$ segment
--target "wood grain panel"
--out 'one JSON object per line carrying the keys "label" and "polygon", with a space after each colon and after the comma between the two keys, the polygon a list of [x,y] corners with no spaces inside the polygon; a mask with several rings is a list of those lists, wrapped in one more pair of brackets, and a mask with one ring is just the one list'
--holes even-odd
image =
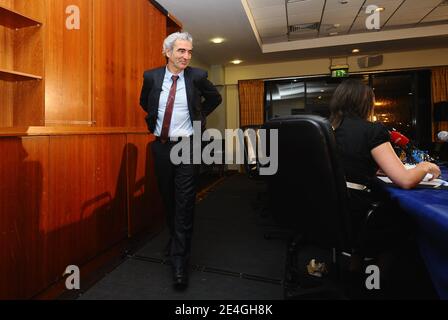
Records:
{"label": "wood grain panel", "polygon": [[0,154],[7,155],[0,157],[0,289],[0,299],[28,298],[48,285],[48,280],[45,276],[46,266],[42,261],[47,253],[45,235],[41,232],[40,223],[48,213],[48,137],[33,137],[31,138],[0,138]]}
{"label": "wood grain panel", "polygon": [[158,189],[156,178],[154,174],[154,163],[151,148],[151,144],[154,140],[154,136],[147,134],[127,134],[127,141],[128,165],[128,188],[129,192],[128,213],[129,236],[131,237],[143,231],[150,232],[155,232],[160,231],[165,221],[161,199]]}
{"label": "wood grain panel", "polygon": [[94,33],[94,116],[98,126],[118,126],[145,127],[144,114],[139,105],[139,98],[144,70],[164,65],[164,59],[161,53],[162,43],[166,34],[166,17],[147,0],[124,1],[120,0],[95,0],[94,4],[95,20]]}
{"label": "wood grain panel", "polygon": [[14,85],[12,82],[0,80],[0,93],[1,91],[0,98],[0,127],[11,127],[13,123],[13,117],[12,119],[13,111],[13,101]]}
{"label": "wood grain panel", "polygon": [[48,274],[57,277],[70,264],[81,265],[93,258],[101,252],[127,237],[126,190],[126,168],[125,135],[82,136],[50,137],[50,156],[51,166],[49,170],[49,191],[51,198],[48,217],[41,226],[42,231],[51,235],[51,243],[48,250],[53,253],[48,262]]}
{"label": "wood grain panel", "polygon": [[[13,95],[13,84],[10,82],[0,80],[0,127],[12,127]],[[5,27],[0,26],[0,68],[5,69],[13,69],[13,54],[14,50],[13,33],[14,31]],[[0,5],[2,5],[9,8],[13,8],[14,5],[13,0],[0,0]]]}
{"label": "wood grain panel", "polygon": [[45,15],[45,0],[32,1],[28,0],[13,0],[14,4],[14,9],[22,13],[40,21],[44,21]]}
{"label": "wood grain panel", "polygon": [[16,71],[43,76],[44,67],[43,46],[43,32],[42,27],[28,27],[15,31],[14,38],[14,60],[13,69]]}
{"label": "wood grain panel", "polygon": [[0,262],[0,299],[31,298],[55,282],[62,279],[62,273],[69,264],[82,266],[127,238],[128,233],[133,237],[144,232],[155,232],[160,230],[164,223],[162,205],[155,178],[150,145],[154,136],[143,134],[121,134],[56,136],[44,137],[0,138],[0,154],[8,156],[0,157]]}
{"label": "wood grain panel", "polygon": [[[92,50],[91,46],[92,14],[92,3],[97,1],[85,0],[46,0],[47,6],[47,14],[45,30],[46,41],[45,48],[45,120],[59,121],[64,120],[91,121],[91,62]],[[67,16],[65,10],[68,5],[75,5],[79,7],[81,22],[80,30],[68,30],[65,23]]]}
{"label": "wood grain panel", "polygon": [[[13,38],[14,30],[9,29],[3,26],[0,26],[0,68],[7,69],[13,69],[13,59],[14,45]],[[4,6],[8,8],[14,9],[14,0],[0,0],[0,5]],[[0,111],[3,112],[4,106],[4,99],[3,100],[0,94]],[[4,93],[2,84],[0,82],[0,92]],[[0,119],[0,126],[2,125],[2,121]],[[13,107],[9,104],[9,108]]]}
{"label": "wood grain panel", "polygon": [[44,125],[44,98],[43,87],[44,85],[43,80],[33,80],[29,81],[22,81],[14,83],[13,88],[13,126],[40,126]]}
{"label": "wood grain panel", "polygon": [[0,69],[13,69],[14,65],[13,52],[14,54],[14,40],[13,36],[15,31],[2,26],[0,26]]}
{"label": "wood grain panel", "polygon": [[16,0],[0,0],[0,5],[2,5],[6,7],[11,8],[13,9],[14,7],[14,1]]}

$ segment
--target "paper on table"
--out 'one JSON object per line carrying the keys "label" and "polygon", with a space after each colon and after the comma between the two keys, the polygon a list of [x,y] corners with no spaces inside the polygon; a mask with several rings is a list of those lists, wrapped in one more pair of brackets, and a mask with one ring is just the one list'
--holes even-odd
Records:
{"label": "paper on table", "polygon": [[[422,181],[418,184],[421,186],[427,186],[436,188],[442,186],[448,186],[448,182],[440,179],[433,179],[435,180],[427,181]],[[389,177],[382,176],[378,176],[378,178],[387,183],[392,184],[393,184]]]}

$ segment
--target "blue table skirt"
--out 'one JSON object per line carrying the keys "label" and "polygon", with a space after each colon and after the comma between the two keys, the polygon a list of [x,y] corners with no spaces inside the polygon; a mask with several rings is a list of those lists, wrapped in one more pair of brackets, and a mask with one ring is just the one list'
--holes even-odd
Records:
{"label": "blue table skirt", "polygon": [[[420,250],[434,285],[441,299],[448,299],[448,190],[424,189],[419,189],[405,190],[392,186],[388,186],[387,189],[392,199],[397,200],[402,209],[411,214],[418,226],[418,237]],[[442,178],[448,179],[448,168],[442,168]]]}

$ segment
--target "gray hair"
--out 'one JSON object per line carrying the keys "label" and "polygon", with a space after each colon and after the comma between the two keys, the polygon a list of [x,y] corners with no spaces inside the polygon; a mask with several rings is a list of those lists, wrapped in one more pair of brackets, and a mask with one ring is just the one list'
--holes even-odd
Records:
{"label": "gray hair", "polygon": [[173,50],[175,41],[178,40],[184,40],[193,43],[193,39],[191,35],[187,32],[177,32],[170,34],[164,41],[163,46],[163,50],[162,52],[165,56],[167,51],[169,51]]}

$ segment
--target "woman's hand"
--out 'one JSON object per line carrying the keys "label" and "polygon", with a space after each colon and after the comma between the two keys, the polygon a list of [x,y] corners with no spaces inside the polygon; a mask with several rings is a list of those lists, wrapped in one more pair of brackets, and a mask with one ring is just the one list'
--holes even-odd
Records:
{"label": "woman's hand", "polygon": [[432,163],[428,162],[422,162],[416,165],[421,168],[428,174],[428,173],[432,175],[432,177],[430,180],[436,179],[440,177],[441,173],[441,172],[440,168],[436,165]]}
{"label": "woman's hand", "polygon": [[438,166],[429,162],[424,162],[420,163],[413,168],[408,170],[397,156],[390,142],[386,142],[371,150],[372,156],[378,165],[394,183],[404,189],[409,189],[414,187],[422,181],[428,173],[432,174],[431,180],[440,177],[441,172]]}

